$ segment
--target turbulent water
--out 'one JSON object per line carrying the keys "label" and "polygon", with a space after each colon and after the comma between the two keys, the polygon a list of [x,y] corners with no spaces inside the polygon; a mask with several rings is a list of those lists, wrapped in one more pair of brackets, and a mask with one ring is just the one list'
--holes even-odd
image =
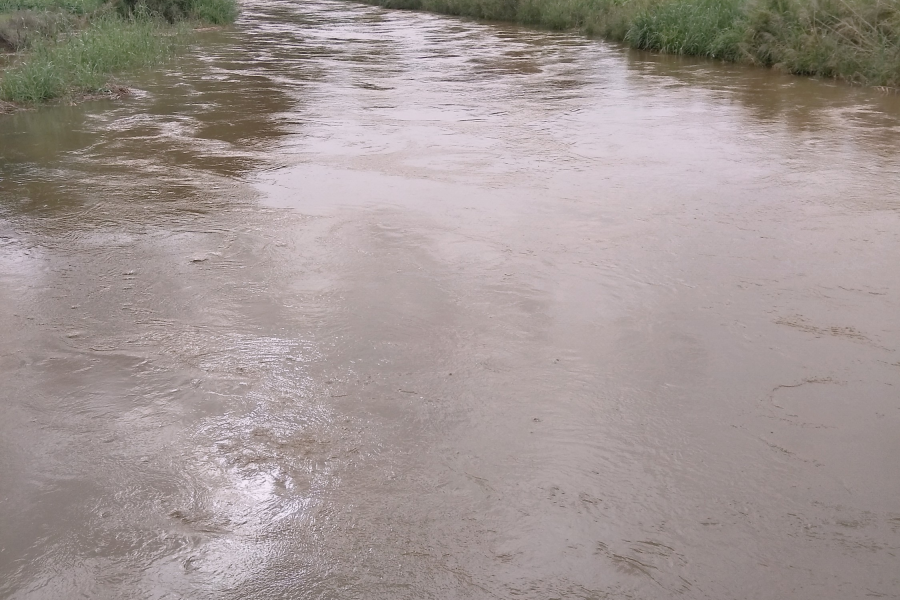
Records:
{"label": "turbulent water", "polygon": [[188,54],[137,83],[130,99],[42,109],[0,117],[0,597],[7,599],[752,599],[900,598],[900,96],[740,67],[640,54],[584,38],[322,0],[253,2],[234,29],[202,33]]}

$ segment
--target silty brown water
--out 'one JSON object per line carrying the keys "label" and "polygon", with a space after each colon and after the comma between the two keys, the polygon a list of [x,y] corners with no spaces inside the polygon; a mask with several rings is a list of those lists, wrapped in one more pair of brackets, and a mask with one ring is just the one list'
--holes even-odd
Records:
{"label": "silty brown water", "polygon": [[900,154],[900,97],[737,66],[632,53],[580,37],[316,0],[308,2],[250,2],[234,30],[205,33],[187,56],[139,82],[128,101],[47,108],[0,118],[0,598],[75,598],[439,598],[895,598],[900,596]]}

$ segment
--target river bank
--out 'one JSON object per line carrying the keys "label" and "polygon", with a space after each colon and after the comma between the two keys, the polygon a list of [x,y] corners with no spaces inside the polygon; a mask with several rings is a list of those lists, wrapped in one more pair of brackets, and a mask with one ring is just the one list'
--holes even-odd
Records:
{"label": "river bank", "polygon": [[72,100],[99,95],[121,95],[125,89],[113,78],[118,74],[158,64],[172,53],[193,25],[221,25],[233,22],[237,14],[237,6],[234,0],[156,0],[138,3],[133,0],[106,2],[99,0],[0,0],[0,48],[8,53],[6,67],[0,73],[0,113],[9,112],[17,107],[63,98]]}
{"label": "river bank", "polygon": [[362,0],[368,3],[390,8],[421,10],[488,20],[512,22],[558,30],[580,30],[587,34],[625,43],[632,47],[672,54],[693,55],[770,67],[789,73],[840,79],[857,84],[895,88],[900,87],[900,0]]}

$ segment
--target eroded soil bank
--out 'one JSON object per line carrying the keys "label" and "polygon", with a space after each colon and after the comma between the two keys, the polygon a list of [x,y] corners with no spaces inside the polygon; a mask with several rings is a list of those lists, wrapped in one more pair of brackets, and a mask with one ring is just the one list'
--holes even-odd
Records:
{"label": "eroded soil bank", "polygon": [[0,124],[0,598],[529,598],[761,598],[858,599],[900,595],[900,477],[895,466],[900,444],[900,106],[896,97],[746,68],[632,53],[584,38],[325,1],[249,3],[235,30],[206,32],[191,55],[140,82],[129,99],[15,113]]}

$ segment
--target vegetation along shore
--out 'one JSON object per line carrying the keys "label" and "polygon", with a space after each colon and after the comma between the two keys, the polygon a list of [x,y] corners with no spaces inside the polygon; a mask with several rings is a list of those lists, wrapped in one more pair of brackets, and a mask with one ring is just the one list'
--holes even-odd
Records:
{"label": "vegetation along shore", "polygon": [[362,0],[369,3],[391,8],[422,10],[489,20],[506,21],[560,30],[571,29],[625,43],[636,48],[757,64],[796,74],[837,78],[855,83],[892,88],[900,88],[900,0]]}
{"label": "vegetation along shore", "polygon": [[[557,29],[580,30],[587,34],[624,42],[633,47],[675,54],[694,55],[773,67],[791,73],[835,78],[866,85],[900,88],[900,0],[362,0],[382,7],[421,10]],[[0,109],[61,98],[116,93],[114,75],[158,63],[172,52],[190,28],[203,24],[221,25],[232,22],[237,14],[237,0],[0,0]]]}
{"label": "vegetation along shore", "polygon": [[0,113],[17,105],[32,104],[58,98],[74,98],[98,94],[117,94],[123,89],[115,84],[114,75],[138,68],[151,66],[168,57],[192,26],[204,24],[220,25],[232,22],[237,17],[237,3],[231,0],[0,0]]}

